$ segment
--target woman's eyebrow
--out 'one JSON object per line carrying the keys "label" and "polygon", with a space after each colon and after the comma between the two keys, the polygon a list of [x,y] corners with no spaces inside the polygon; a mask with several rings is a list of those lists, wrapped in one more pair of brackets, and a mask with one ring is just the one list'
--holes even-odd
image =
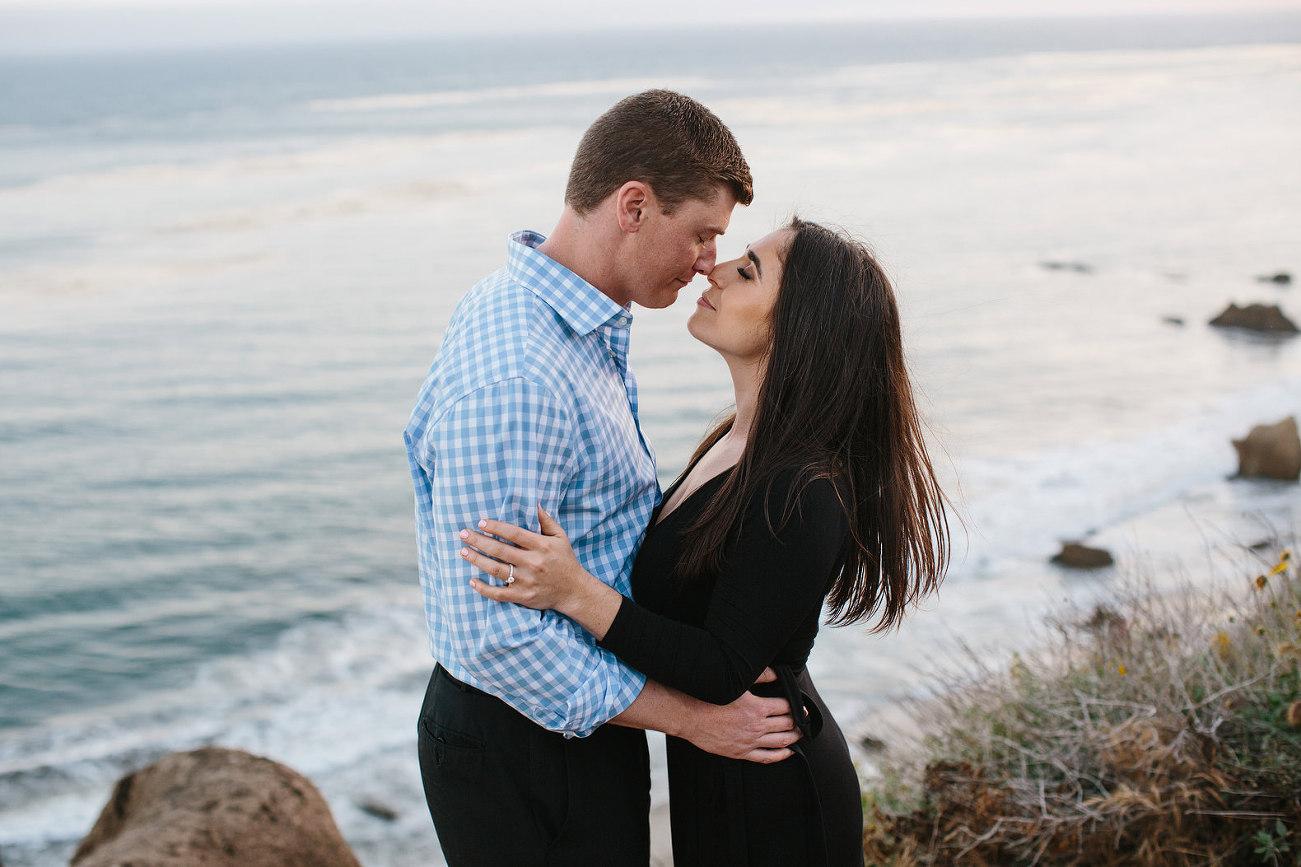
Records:
{"label": "woman's eyebrow", "polygon": [[753,262],[760,277],[762,277],[762,267],[759,259],[754,252],[747,248],[746,253],[747,257]]}

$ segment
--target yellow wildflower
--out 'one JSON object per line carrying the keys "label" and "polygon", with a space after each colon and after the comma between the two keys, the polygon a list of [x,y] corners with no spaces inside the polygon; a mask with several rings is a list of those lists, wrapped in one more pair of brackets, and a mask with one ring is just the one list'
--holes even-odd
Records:
{"label": "yellow wildflower", "polygon": [[1126,667],[1122,664],[1117,665],[1118,674],[1123,677],[1127,674]]}
{"label": "yellow wildflower", "polygon": [[1232,649],[1232,644],[1230,639],[1226,632],[1222,630],[1218,632],[1213,640],[1213,646],[1221,659],[1227,659]]}
{"label": "yellow wildflower", "polygon": [[1258,589],[1262,589],[1266,586],[1267,582],[1267,578],[1263,574],[1257,576],[1255,580],[1255,585]]}
{"label": "yellow wildflower", "polygon": [[1275,575],[1279,574],[1285,571],[1287,567],[1286,561],[1282,561],[1273,568],[1270,574]]}

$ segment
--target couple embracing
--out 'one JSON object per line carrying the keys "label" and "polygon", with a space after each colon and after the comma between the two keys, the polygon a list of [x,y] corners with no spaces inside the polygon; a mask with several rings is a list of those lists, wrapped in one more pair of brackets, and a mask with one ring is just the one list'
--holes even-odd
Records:
{"label": "couple embracing", "polygon": [[[667,734],[671,824],[676,865],[860,865],[862,817],[858,783],[843,736],[804,668],[825,607],[834,623],[872,622],[880,630],[898,623],[908,605],[936,589],[948,557],[945,503],[927,455],[905,365],[893,287],[867,249],[839,232],[797,219],[719,264],[715,252],[735,206],[753,200],[751,173],[731,131],[705,107],[681,94],[655,89],[623,99],[588,128],[573,159],[561,217],[549,237],[526,231],[511,237],[505,266],[476,285],[458,304],[404,435],[415,487],[420,576],[435,667],[418,720],[419,756],[426,799],[449,865],[646,865],[649,859],[649,767],[644,729]],[[687,329],[726,361],[735,389],[735,412],[709,432],[676,482],[661,495],[652,452],[640,429],[636,384],[627,362],[632,305],[666,308],[698,273],[709,281]]]}

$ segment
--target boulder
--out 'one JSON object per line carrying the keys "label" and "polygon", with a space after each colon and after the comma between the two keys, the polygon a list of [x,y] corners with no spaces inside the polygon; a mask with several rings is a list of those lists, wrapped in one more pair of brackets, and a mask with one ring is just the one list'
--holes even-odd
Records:
{"label": "boulder", "polygon": [[1243,440],[1233,440],[1232,444],[1237,452],[1239,461],[1238,476],[1296,481],[1301,477],[1301,440],[1298,436],[1298,427],[1295,417],[1290,416],[1279,422],[1271,425],[1259,425],[1252,428]]}
{"label": "boulder", "polygon": [[1292,281],[1292,277],[1290,273],[1285,271],[1281,271],[1270,275],[1262,275],[1257,277],[1258,282],[1271,283],[1279,285],[1290,285]]}
{"label": "boulder", "polygon": [[1051,558],[1051,562],[1065,568],[1078,569],[1097,569],[1112,566],[1114,561],[1110,553],[1104,549],[1088,547],[1078,543],[1066,542],[1059,553]]}
{"label": "boulder", "polygon": [[90,833],[82,840],[71,862],[74,867],[114,867],[118,865],[237,867],[359,867],[359,863],[341,835],[322,796],[304,776],[276,762],[236,750],[205,748],[189,752],[172,754],[121,779]]}
{"label": "boulder", "polygon": [[1278,305],[1251,304],[1241,308],[1232,302],[1229,307],[1208,323],[1215,327],[1238,328],[1260,332],[1290,334],[1298,333],[1298,327],[1284,315]]}

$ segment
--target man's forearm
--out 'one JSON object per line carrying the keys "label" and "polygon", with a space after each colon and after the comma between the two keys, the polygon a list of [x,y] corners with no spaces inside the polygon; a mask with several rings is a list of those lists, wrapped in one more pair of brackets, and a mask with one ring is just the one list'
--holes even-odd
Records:
{"label": "man's forearm", "polygon": [[759,697],[747,692],[729,705],[713,705],[698,700],[649,679],[636,700],[610,722],[617,725],[659,731],[688,741],[704,751],[725,757],[765,763],[780,761],[792,755],[789,748],[800,736],[784,699]]}
{"label": "man's forearm", "polygon": [[609,722],[626,727],[658,731],[677,737],[686,737],[688,728],[685,723],[689,716],[699,710],[692,705],[703,704],[689,696],[648,679],[641,692],[631,705]]}

